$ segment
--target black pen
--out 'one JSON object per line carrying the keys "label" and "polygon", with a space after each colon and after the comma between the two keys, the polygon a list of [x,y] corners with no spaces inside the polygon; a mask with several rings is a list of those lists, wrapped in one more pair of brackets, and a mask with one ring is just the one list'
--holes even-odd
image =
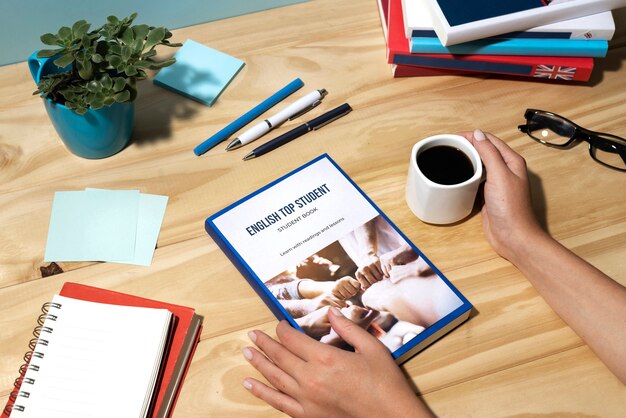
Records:
{"label": "black pen", "polygon": [[242,160],[247,160],[258,157],[279,147],[313,130],[317,130],[350,112],[352,109],[348,103],[344,103],[336,108],[329,111],[279,136],[256,148],[246,155]]}

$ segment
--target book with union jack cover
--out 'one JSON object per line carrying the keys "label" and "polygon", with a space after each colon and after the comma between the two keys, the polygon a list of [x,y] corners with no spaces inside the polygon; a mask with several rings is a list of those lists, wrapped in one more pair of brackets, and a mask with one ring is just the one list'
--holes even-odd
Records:
{"label": "book with union jack cover", "polygon": [[549,80],[578,81],[589,81],[594,63],[593,58],[583,57],[518,56],[512,55],[461,55],[439,54],[413,54],[409,52],[408,40],[405,35],[402,11],[401,0],[389,0],[388,43],[388,63],[397,65],[458,70],[462,70],[471,73],[482,73],[521,76]]}
{"label": "book with union jack cover", "polygon": [[447,46],[515,31],[522,30],[559,21],[595,14],[626,6],[626,0],[471,0],[426,0],[432,15],[435,31],[443,45]]}

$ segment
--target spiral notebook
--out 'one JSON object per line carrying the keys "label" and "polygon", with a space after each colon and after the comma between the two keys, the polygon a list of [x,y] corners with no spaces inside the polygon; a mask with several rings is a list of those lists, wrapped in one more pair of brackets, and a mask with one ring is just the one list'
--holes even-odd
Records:
{"label": "spiral notebook", "polygon": [[200,335],[202,320],[193,309],[73,283],[66,283],[60,293],[42,307],[43,314],[39,316],[34,338],[31,342],[13,392],[1,417],[76,417],[80,416],[101,417],[168,417],[171,413],[182,382]]}

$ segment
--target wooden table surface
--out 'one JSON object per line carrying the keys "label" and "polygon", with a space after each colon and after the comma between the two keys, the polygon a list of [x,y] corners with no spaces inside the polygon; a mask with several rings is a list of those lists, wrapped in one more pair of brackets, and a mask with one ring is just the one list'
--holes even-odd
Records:
{"label": "wooden table surface", "polygon": [[[421,397],[439,416],[528,416],[537,415],[623,417],[626,412],[626,390],[572,330],[559,319],[517,269],[494,253],[483,236],[479,214],[452,226],[429,226],[416,219],[405,204],[404,188],[410,149],[417,140],[434,134],[479,128],[495,133],[526,158],[531,175],[534,204],[540,219],[559,241],[621,283],[626,285],[626,174],[609,170],[591,160],[584,144],[566,151],[545,148],[516,130],[527,107],[557,112],[588,128],[626,136],[626,9],[616,13],[618,30],[606,59],[598,59],[591,82],[584,84],[549,83],[532,80],[483,76],[454,76],[393,79],[385,60],[385,47],[375,0],[319,0],[173,31],[176,42],[192,39],[244,60],[247,64],[212,108],[199,104],[143,81],[139,86],[133,144],[117,155],[103,160],[84,160],[69,153],[58,138],[38,97],[30,96],[35,87],[25,63],[0,67],[0,393],[3,405],[10,392],[41,305],[59,291],[64,282],[72,281],[194,307],[205,318],[203,332],[175,411],[175,417],[273,417],[282,415],[251,396],[240,384],[245,375],[257,375],[240,354],[249,330],[257,328],[272,332],[277,321],[203,229],[204,218],[322,153],[329,153],[399,227],[413,240],[476,307],[476,316],[402,366]],[[64,273],[42,279],[41,271],[54,192],[87,188],[130,189],[170,196],[153,264],[147,267],[107,263],[60,263]],[[302,92],[325,87],[330,93],[309,118],[347,101],[355,108],[349,116],[260,158],[245,162],[240,160],[250,147],[226,153],[224,143],[199,158],[191,151],[197,144],[297,76],[307,84]],[[301,122],[288,122],[281,132]]]}

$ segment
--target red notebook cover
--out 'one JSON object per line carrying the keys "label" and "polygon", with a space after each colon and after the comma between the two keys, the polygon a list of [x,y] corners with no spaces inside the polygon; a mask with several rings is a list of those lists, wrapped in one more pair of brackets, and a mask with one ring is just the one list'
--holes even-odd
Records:
{"label": "red notebook cover", "polygon": [[[59,294],[66,297],[87,301],[127,306],[133,306],[153,308],[166,309],[173,313],[176,318],[176,322],[168,353],[164,370],[159,384],[157,397],[153,411],[158,412],[162,403],[169,383],[173,375],[176,362],[180,354],[187,333],[195,313],[193,308],[157,301],[112,291],[75,283],[67,282],[64,285]],[[194,344],[194,350],[199,340],[200,330]],[[176,398],[180,390],[180,385],[176,392]],[[193,357],[193,351],[188,361]],[[170,410],[170,415],[173,410],[173,406]],[[184,368],[187,369],[190,363]]]}
{"label": "red notebook cover", "polygon": [[459,70],[471,72],[500,74],[570,81],[586,81],[590,78],[594,62],[592,58],[580,57],[521,56],[485,55],[417,54],[411,54],[404,29],[401,0],[389,0],[388,15],[388,63],[393,64]]}

